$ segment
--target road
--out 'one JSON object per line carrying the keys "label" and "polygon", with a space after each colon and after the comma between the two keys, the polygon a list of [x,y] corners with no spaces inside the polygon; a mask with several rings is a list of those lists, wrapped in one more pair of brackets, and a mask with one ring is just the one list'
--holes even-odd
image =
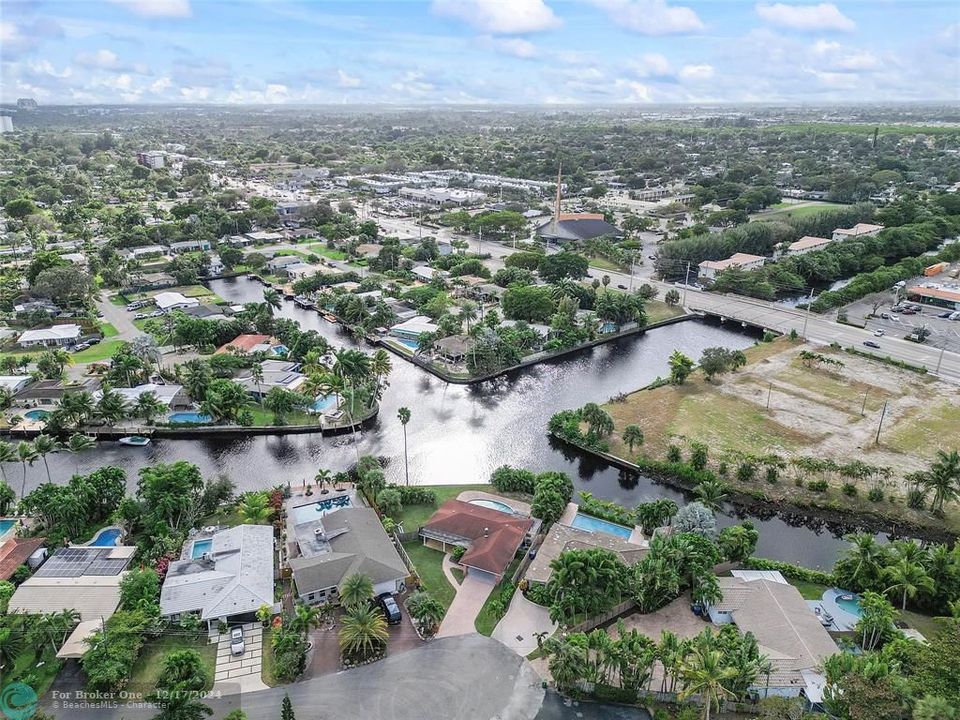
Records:
{"label": "road", "polygon": [[[540,714],[545,694],[539,678],[526,661],[495,640],[476,634],[434,640],[424,646],[357,669],[341,672],[262,691],[226,696],[206,702],[215,710],[214,718],[221,718],[232,709],[241,708],[250,720],[277,720],[284,695],[289,695],[298,720],[472,720],[495,717],[504,720],[531,720]],[[145,720],[156,716],[156,708],[146,704],[141,707],[125,702],[118,707],[70,707],[71,699],[51,697],[43,706],[61,720]],[[576,710],[553,702],[540,720],[577,717]]]}
{"label": "road", "polygon": [[139,335],[144,334],[133,323],[133,314],[126,310],[126,308],[112,304],[107,298],[107,294],[103,291],[96,300],[97,309],[104,315],[103,319],[115,327],[118,332],[116,338],[122,340],[129,341]]}

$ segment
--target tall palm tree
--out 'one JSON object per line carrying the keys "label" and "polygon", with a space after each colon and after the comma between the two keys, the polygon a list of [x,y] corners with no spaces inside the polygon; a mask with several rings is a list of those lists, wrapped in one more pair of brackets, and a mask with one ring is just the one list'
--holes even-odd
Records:
{"label": "tall palm tree", "polygon": [[403,428],[404,446],[405,474],[405,484],[409,486],[408,450],[407,445],[407,434],[406,427],[411,418],[411,410],[405,406],[398,409],[398,418]]}
{"label": "tall palm tree", "polygon": [[282,308],[282,302],[280,294],[275,290],[268,288],[263,291],[264,306],[267,312],[271,315],[273,315],[273,310]]}
{"label": "tall palm tree", "polygon": [[95,411],[95,402],[92,394],[86,391],[70,392],[65,393],[61,401],[61,410],[69,422],[75,426],[80,426],[89,420],[93,415]]}
{"label": "tall palm tree", "polygon": [[381,347],[373,355],[370,362],[370,367],[371,371],[374,375],[378,385],[382,383],[387,383],[384,379],[390,372],[392,368],[392,364],[389,353]]}
{"label": "tall palm tree", "polygon": [[158,399],[156,393],[149,391],[140,394],[134,406],[134,414],[144,420],[146,424],[150,425],[160,415],[165,411],[167,406]]}
{"label": "tall palm tree", "polygon": [[[70,453],[75,455],[95,447],[96,443],[95,439],[80,433],[73,433],[64,446]],[[79,459],[77,459],[76,467],[79,468]]]}
{"label": "tall palm tree", "polygon": [[644,434],[641,428],[635,424],[630,424],[625,427],[622,434],[622,440],[628,447],[631,454],[633,453],[634,447],[636,445],[642,445],[644,442]]}
{"label": "tall palm tree", "polygon": [[45,434],[38,434],[33,441],[33,448],[37,455],[43,460],[48,480],[48,482],[52,482],[49,467],[46,456],[50,453],[56,451],[58,444],[54,438]]}
{"label": "tall palm tree", "polygon": [[322,617],[320,612],[317,607],[301,602],[296,605],[294,615],[288,622],[291,629],[302,634],[306,638],[311,629],[319,628],[322,622]]}
{"label": "tall palm tree", "polygon": [[261,362],[255,362],[251,368],[251,378],[255,384],[260,405],[263,407],[263,395],[261,391],[261,385],[264,379],[263,366]]}
{"label": "tall palm tree", "polygon": [[17,459],[21,462],[23,474],[20,496],[22,500],[25,495],[26,469],[28,464],[32,466],[38,456],[34,446],[29,442],[21,439],[16,448]]}
{"label": "tall palm tree", "polygon": [[8,484],[8,480],[5,472],[4,463],[13,462],[18,459],[15,447],[6,441],[0,441],[0,474],[5,484]]}
{"label": "tall palm tree", "polygon": [[960,453],[956,450],[948,452],[941,450],[937,452],[937,459],[930,467],[925,484],[933,493],[931,504],[931,511],[942,515],[944,503],[956,499],[960,493]]}
{"label": "tall palm tree", "polygon": [[373,656],[384,647],[389,636],[386,619],[379,610],[369,605],[360,604],[349,608],[346,614],[341,620],[341,627],[338,634],[338,639],[341,651],[345,655],[361,659],[366,659]]}
{"label": "tall palm tree", "polygon": [[317,487],[321,490],[331,481],[332,471],[328,469],[319,469],[314,478]]}
{"label": "tall palm tree", "polygon": [[371,580],[368,576],[358,573],[354,573],[343,579],[338,589],[338,593],[341,604],[347,607],[352,607],[362,605],[371,599],[373,595],[373,585]]}
{"label": "tall palm tree", "polygon": [[466,334],[470,334],[470,323],[477,318],[478,312],[477,303],[470,300],[464,300],[460,306],[459,319],[465,323],[466,329]]}
{"label": "tall palm tree", "polygon": [[736,670],[725,665],[723,653],[719,650],[707,649],[696,646],[691,654],[681,667],[680,673],[684,687],[678,695],[679,699],[684,700],[694,695],[699,695],[704,706],[704,720],[710,720],[711,710],[715,705],[719,711],[721,700],[732,699],[735,695],[724,685],[736,676]]}
{"label": "tall palm tree", "polygon": [[894,564],[884,568],[883,575],[891,584],[884,590],[885,594],[896,592],[901,594],[901,610],[905,611],[907,599],[916,597],[920,593],[926,594],[933,593],[935,589],[933,582],[923,567],[902,557]]}
{"label": "tall palm tree", "polygon": [[124,397],[107,385],[104,385],[101,391],[101,396],[97,403],[96,410],[96,414],[107,423],[113,424],[125,418],[127,414],[126,402]]}
{"label": "tall palm tree", "polygon": [[273,508],[269,506],[269,499],[266,493],[248,493],[241,502],[237,505],[237,512],[244,524],[251,524],[260,525],[267,524],[273,514]]}

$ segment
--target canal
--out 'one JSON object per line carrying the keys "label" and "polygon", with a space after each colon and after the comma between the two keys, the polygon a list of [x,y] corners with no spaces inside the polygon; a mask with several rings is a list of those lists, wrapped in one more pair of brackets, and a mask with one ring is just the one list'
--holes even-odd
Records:
{"label": "canal", "polygon": [[[386,458],[388,480],[404,482],[403,433],[396,413],[401,406],[409,407],[413,415],[407,427],[410,480],[419,485],[485,483],[495,468],[505,464],[537,470],[558,470],[569,474],[578,490],[587,490],[599,497],[629,505],[663,496],[685,503],[683,494],[644,477],[628,473],[550,440],[544,431],[552,413],[633,390],[667,373],[667,358],[675,348],[696,359],[704,348],[718,345],[745,349],[756,337],[694,321],[664,327],[477,385],[450,385],[395,356],[378,419],[357,436],[322,437],[318,434],[194,440],[157,439],[146,448],[125,447],[112,442],[102,442],[96,451],[75,456],[63,453],[47,457],[54,480],[63,483],[72,472],[86,472],[108,463],[127,469],[132,487],[141,466],[184,459],[199,466],[206,477],[227,476],[243,491],[287,483],[298,484],[313,477],[318,468],[345,470],[363,453]],[[837,537],[844,531],[808,517],[752,517],[761,533],[758,555],[828,569],[845,543]],[[316,330],[338,345],[353,345],[348,335],[316,314],[285,301],[278,314],[297,320],[303,328]],[[222,298],[235,303],[261,301],[263,285],[245,278],[214,280],[210,287]],[[42,461],[28,469],[27,490],[47,479]],[[739,521],[730,507],[718,519],[720,526]],[[19,484],[19,468],[8,466],[11,484]]]}

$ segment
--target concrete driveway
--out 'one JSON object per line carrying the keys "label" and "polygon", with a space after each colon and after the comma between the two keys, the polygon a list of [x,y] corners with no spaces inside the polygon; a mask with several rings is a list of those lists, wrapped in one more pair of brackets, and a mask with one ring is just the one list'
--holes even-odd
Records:
{"label": "concrete driveway", "polygon": [[219,635],[217,639],[217,654],[214,691],[226,694],[232,694],[267,689],[261,678],[263,630],[259,623],[243,624],[245,649],[241,656],[233,656],[231,652],[229,634]]}
{"label": "concrete driveway", "polygon": [[492,576],[488,577],[473,573],[468,573],[457,589],[457,593],[446,614],[437,632],[437,637],[446,637],[476,633],[474,621],[486,600],[495,587],[495,581]]}
{"label": "concrete driveway", "polygon": [[549,610],[526,599],[519,590],[514,594],[507,612],[499,622],[492,633],[492,637],[502,643],[521,656],[526,656],[537,648],[536,633],[545,632],[548,637],[554,633],[558,626],[549,619]]}
{"label": "concrete driveway", "polygon": [[96,301],[96,306],[104,315],[103,320],[114,326],[118,332],[116,338],[122,340],[128,341],[144,333],[133,324],[133,317],[134,313],[127,311],[125,307],[120,307],[113,304],[108,300],[105,292],[102,292]]}

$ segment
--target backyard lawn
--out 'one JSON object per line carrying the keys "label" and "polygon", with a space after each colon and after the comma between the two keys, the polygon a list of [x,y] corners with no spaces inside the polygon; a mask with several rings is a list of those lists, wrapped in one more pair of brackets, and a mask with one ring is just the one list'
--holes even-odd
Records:
{"label": "backyard lawn", "polygon": [[789,578],[788,582],[799,590],[804,599],[809,600],[821,600],[828,587],[823,585]]}
{"label": "backyard lawn", "polygon": [[451,604],[456,593],[455,589],[447,579],[442,569],[443,552],[424,546],[420,540],[414,540],[403,543],[403,547],[416,568],[421,580],[422,588],[432,596],[447,609]]}
{"label": "backyard lawn", "polygon": [[130,688],[147,693],[154,689],[161,671],[164,657],[169,653],[177,650],[194,649],[200,653],[208,678],[206,689],[212,688],[214,678],[216,658],[216,645],[208,642],[205,635],[201,633],[200,637],[192,638],[179,635],[165,635],[148,642],[144,645],[131,673]]}
{"label": "backyard lawn", "polygon": [[108,359],[115,353],[118,348],[127,343],[122,340],[112,339],[114,340],[105,340],[85,350],[76,353],[72,355],[73,359],[75,363],[85,363],[101,361]]}
{"label": "backyard lawn", "polygon": [[648,324],[652,324],[678,316],[683,315],[684,311],[682,307],[675,305],[671,306],[664,302],[656,300],[646,300],[644,307],[647,317]]}
{"label": "backyard lawn", "polygon": [[345,260],[348,256],[347,254],[339,250],[328,248],[324,243],[318,243],[306,246],[306,250],[314,254],[326,257],[326,258],[334,260]]}
{"label": "backyard lawn", "polygon": [[436,505],[406,505],[397,517],[393,518],[396,523],[402,524],[405,532],[412,532],[416,531],[425,524],[427,520],[431,517],[438,507],[448,500],[456,498],[461,492],[469,490],[489,492],[495,492],[491,485],[450,485],[430,486],[429,489],[435,492],[437,500]]}

